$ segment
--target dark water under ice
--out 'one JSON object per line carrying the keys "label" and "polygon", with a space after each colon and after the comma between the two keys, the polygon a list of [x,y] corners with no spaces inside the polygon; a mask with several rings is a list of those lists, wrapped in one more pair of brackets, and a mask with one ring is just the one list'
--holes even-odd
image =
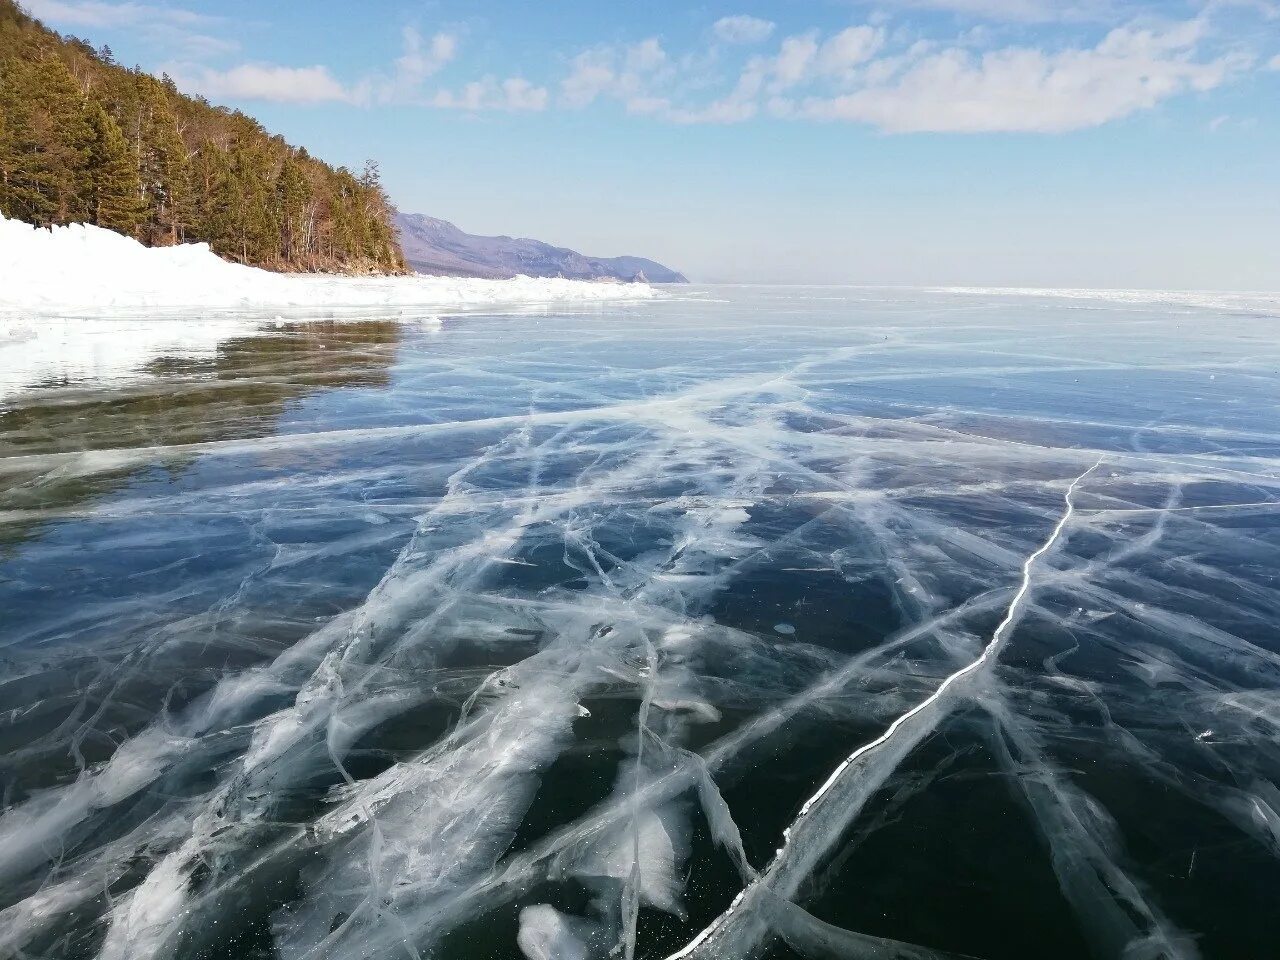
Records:
{"label": "dark water under ice", "polygon": [[255,324],[201,356],[165,355],[113,382],[46,379],[4,401],[0,432],[0,958],[228,959],[704,957],[1260,960],[1275,955],[1280,870],[1280,319],[1263,308],[865,290],[713,288],[696,299],[453,320],[437,331],[409,321]]}

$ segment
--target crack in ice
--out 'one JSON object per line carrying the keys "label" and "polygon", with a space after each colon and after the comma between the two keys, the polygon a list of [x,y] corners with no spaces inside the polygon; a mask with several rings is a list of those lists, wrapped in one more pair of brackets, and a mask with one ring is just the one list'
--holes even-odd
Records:
{"label": "crack in ice", "polygon": [[[1095,463],[1071,482],[1064,497],[1065,509],[1046,541],[1023,562],[1020,585],[990,640],[979,657],[944,680],[930,697],[894,720],[880,736],[858,748],[838,766],[816,792],[806,800],[790,826],[783,831],[784,840],[773,860],[757,880],[736,895],[730,907],[683,948],[670,955],[668,960],[683,960],[720,935],[726,927],[739,914],[743,903],[758,889],[768,889],[774,876],[786,862],[797,833],[814,809],[841,782],[849,768],[862,758],[890,742],[906,724],[940,702],[947,692],[967,677],[974,675],[997,657],[1009,632],[1017,620],[1032,586],[1032,575],[1038,561],[1056,546],[1075,513],[1074,495],[1081,483],[1100,467],[1104,459],[1100,457]],[[753,941],[761,934],[759,930],[747,935]],[[748,949],[739,949],[737,954],[747,953]]]}

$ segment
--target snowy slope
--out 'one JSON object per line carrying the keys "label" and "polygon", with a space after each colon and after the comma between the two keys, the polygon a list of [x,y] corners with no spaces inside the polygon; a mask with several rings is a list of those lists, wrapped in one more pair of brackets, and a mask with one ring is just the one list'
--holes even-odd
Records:
{"label": "snowy slope", "polygon": [[310,307],[405,307],[452,310],[472,306],[649,299],[655,294],[647,284],[613,284],[519,277],[507,281],[434,277],[348,278],[316,275],[286,276],[230,263],[214,255],[204,243],[150,249],[122,235],[91,226],[77,225],[44,230],[0,216],[0,311],[24,310],[50,314],[162,307],[224,309]]}

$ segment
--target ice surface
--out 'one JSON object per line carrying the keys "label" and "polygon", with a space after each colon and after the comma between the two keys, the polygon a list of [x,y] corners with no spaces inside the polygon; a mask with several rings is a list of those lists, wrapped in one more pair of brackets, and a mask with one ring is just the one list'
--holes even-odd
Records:
{"label": "ice surface", "polygon": [[[34,386],[58,382],[122,383],[137,379],[149,364],[162,357],[201,361],[215,357],[219,345],[234,337],[250,335],[259,325],[241,318],[203,318],[199,320],[139,319],[127,320],[3,317],[4,307],[0,304],[0,402],[8,401]],[[7,294],[0,290],[1,303]]]}
{"label": "ice surface", "polygon": [[433,330],[380,311],[317,322],[234,310],[188,338],[165,311],[100,322],[164,328],[140,360],[58,378],[30,374],[0,412],[0,797],[0,957],[122,960],[521,957],[540,960],[718,957],[1255,960],[1273,953],[1272,899],[1280,883],[1280,444],[1274,319],[1221,301],[835,289],[718,289],[677,299],[514,317],[494,308]]}
{"label": "ice surface", "polygon": [[572,930],[571,921],[549,905],[535,905],[522,910],[519,917],[520,927],[516,942],[527,960],[588,960],[588,948]]}

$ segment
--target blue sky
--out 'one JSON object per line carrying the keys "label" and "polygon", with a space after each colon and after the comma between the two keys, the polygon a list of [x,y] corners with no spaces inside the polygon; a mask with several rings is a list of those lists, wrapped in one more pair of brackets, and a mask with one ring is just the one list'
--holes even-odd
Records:
{"label": "blue sky", "polygon": [[172,74],[182,88],[238,108],[332,162],[356,166],[375,156],[400,208],[444,217],[471,231],[534,236],[600,255],[635,253],[661,259],[701,280],[1280,289],[1280,0],[885,0],[786,0],[709,3],[474,0],[335,2],[25,0],[29,10],[57,29],[111,45],[120,61]]}

